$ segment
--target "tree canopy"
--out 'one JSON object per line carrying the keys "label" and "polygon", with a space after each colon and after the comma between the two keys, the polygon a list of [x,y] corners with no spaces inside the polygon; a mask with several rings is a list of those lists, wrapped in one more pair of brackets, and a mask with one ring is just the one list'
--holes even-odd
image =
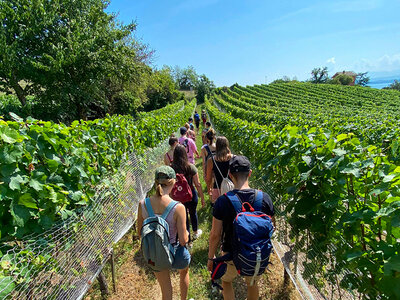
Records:
{"label": "tree canopy", "polygon": [[312,76],[310,80],[313,83],[319,84],[320,83],[326,83],[328,80],[329,79],[328,74],[328,68],[326,67],[322,67],[324,68],[314,68],[311,72],[311,76]]}
{"label": "tree canopy", "polygon": [[27,104],[27,95],[33,95],[48,110],[49,118],[56,115],[59,120],[69,121],[79,118],[84,119],[103,116],[107,113],[132,113],[149,100],[147,93],[148,89],[146,85],[152,82],[149,78],[153,75],[160,79],[159,73],[153,71],[149,64],[152,54],[148,47],[134,38],[136,23],[124,25],[117,22],[116,16],[105,11],[109,3],[105,0],[53,0],[9,0],[0,2],[0,83],[1,91],[16,94],[23,107]]}

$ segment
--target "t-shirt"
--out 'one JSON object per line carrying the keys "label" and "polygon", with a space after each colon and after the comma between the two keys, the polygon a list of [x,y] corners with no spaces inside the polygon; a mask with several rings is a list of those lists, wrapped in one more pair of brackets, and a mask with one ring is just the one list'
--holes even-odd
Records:
{"label": "t-shirt", "polygon": [[196,150],[197,152],[197,147],[194,141],[191,139],[187,137],[180,137],[179,140],[179,144],[184,145],[185,140],[187,140],[187,144],[188,148],[186,148],[189,163],[194,164],[195,162],[195,160],[193,155]]}
{"label": "t-shirt", "polygon": [[[230,200],[225,195],[221,195],[223,196],[218,197],[214,205],[213,210],[213,216],[217,219],[223,222],[222,247],[223,252],[232,252],[233,226],[233,221],[237,213],[236,212]],[[235,192],[239,199],[243,202],[248,202],[253,205],[255,197],[255,189],[246,189],[240,190],[234,189],[233,192]],[[267,193],[263,192],[262,208],[261,211],[270,216],[274,216],[274,210],[271,198],[269,196]]]}

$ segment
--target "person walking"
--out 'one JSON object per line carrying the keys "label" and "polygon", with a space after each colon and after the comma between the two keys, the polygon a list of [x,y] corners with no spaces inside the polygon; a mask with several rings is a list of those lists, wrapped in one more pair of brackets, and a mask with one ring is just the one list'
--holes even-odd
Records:
{"label": "person walking", "polygon": [[206,138],[205,140],[205,136],[209,129],[211,129],[211,123],[207,121],[205,124],[205,126],[202,131],[202,139],[203,145],[207,143]]}
{"label": "person walking", "polygon": [[[189,163],[186,149],[181,145],[176,145],[174,152],[174,158],[173,162],[171,166],[177,174],[183,174],[192,190],[192,200],[184,203],[187,211],[190,216],[190,221],[192,226],[193,232],[193,239],[197,239],[202,233],[202,229],[198,229],[198,219],[197,212],[198,196],[200,196],[202,204],[202,207],[205,207],[205,203],[204,196],[199,179],[198,171],[194,164]],[[189,219],[187,219],[187,227],[190,233],[189,226]]]}
{"label": "person walking", "polygon": [[215,145],[216,136],[215,132],[213,129],[209,129],[211,130],[208,130],[204,137],[205,142],[206,143],[202,146],[200,155],[202,159],[203,171],[203,178],[206,179],[206,170],[208,159],[211,158],[211,155],[214,155],[216,150],[216,143]]}
{"label": "person walking", "polygon": [[190,129],[190,127],[189,123],[185,123],[184,127],[187,129],[187,137],[193,139],[191,140],[196,141],[196,134],[194,130]]}
{"label": "person walking", "polygon": [[[180,278],[180,296],[181,300],[187,299],[189,283],[189,272],[190,254],[185,246],[189,240],[189,235],[186,224],[186,208],[182,204],[174,202],[169,195],[175,183],[176,173],[170,166],[161,166],[155,170],[155,195],[139,202],[137,220],[137,227],[139,238],[142,233],[141,229],[145,219],[152,215],[157,215],[162,216],[167,209],[171,209],[165,219],[169,226],[169,241],[175,250],[175,257],[171,268],[179,270]],[[172,287],[170,275],[170,269],[164,269],[159,271],[154,271],[154,274],[160,286],[163,300],[172,300]]]}
{"label": "person walking", "polygon": [[194,117],[196,128],[197,133],[199,132],[200,116],[196,110],[194,116]]}
{"label": "person walking", "polygon": [[207,161],[206,174],[206,182],[209,194],[211,198],[212,205],[221,194],[220,189],[223,179],[228,176],[229,166],[229,162],[232,157],[232,154],[229,147],[229,142],[227,138],[223,136],[221,136],[216,139],[216,149],[215,156],[211,156]]}
{"label": "person walking", "polygon": [[179,144],[178,140],[179,139],[174,136],[171,136],[169,139],[169,141],[170,149],[165,153],[164,158],[164,164],[168,166],[170,166],[173,160],[173,153],[176,146],[177,145]]}
{"label": "person walking", "polygon": [[201,114],[202,124],[203,122],[203,127],[204,127],[207,120],[207,115],[205,110],[203,109]]}
{"label": "person walking", "polygon": [[[227,195],[223,195],[218,197],[213,208],[213,212],[212,227],[210,233],[207,269],[211,272],[213,267],[213,260],[217,252],[217,247],[222,239],[222,255],[228,255],[234,252],[233,245],[234,234],[233,229],[234,225],[233,223],[237,213],[231,201]],[[256,207],[256,201],[259,201],[260,210],[271,218],[274,224],[274,208],[271,199],[267,193],[250,188],[249,183],[249,178],[252,172],[249,160],[244,156],[234,156],[229,163],[229,175],[235,187],[233,191],[228,193],[234,193],[242,204],[248,202],[252,207]],[[223,291],[223,298],[231,300],[235,298],[232,282],[238,274],[235,266],[231,260],[227,262],[227,269],[225,273],[221,278]],[[244,276],[247,287],[247,299],[252,300],[259,299],[259,288],[257,282],[260,276]]]}
{"label": "person walking", "polygon": [[197,152],[197,147],[194,140],[188,137],[187,134],[188,131],[186,127],[181,127],[180,130],[181,136],[178,141],[180,142],[178,143],[184,146],[186,150],[189,163],[194,164],[195,162],[194,154],[196,154],[196,158],[198,158],[200,157],[198,151]]}

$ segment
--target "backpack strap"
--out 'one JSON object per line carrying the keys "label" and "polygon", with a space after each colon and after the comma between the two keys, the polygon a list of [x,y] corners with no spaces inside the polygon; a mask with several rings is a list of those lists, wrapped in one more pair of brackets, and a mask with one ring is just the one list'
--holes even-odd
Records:
{"label": "backpack strap", "polygon": [[255,199],[253,204],[253,208],[257,211],[261,211],[262,209],[263,192],[259,190],[255,190]]}
{"label": "backpack strap", "polygon": [[149,216],[150,217],[154,217],[155,215],[151,205],[150,198],[145,198],[145,205],[147,212]]}
{"label": "backpack strap", "polygon": [[212,155],[212,153],[211,149],[210,149],[208,144],[206,144],[204,148],[205,148],[208,154],[208,155]]}
{"label": "backpack strap", "polygon": [[242,210],[242,203],[240,199],[238,197],[233,191],[230,191],[224,195],[229,199],[233,206],[236,212],[236,213],[240,213]]}
{"label": "backpack strap", "polygon": [[178,203],[177,201],[172,200],[168,205],[161,216],[165,220],[171,211]]}

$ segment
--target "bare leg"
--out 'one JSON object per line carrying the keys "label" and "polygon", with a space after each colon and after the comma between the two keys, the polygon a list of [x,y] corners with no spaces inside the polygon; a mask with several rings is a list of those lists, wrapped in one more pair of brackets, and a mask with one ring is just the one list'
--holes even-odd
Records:
{"label": "bare leg", "polygon": [[250,286],[250,284],[246,282],[247,284],[247,299],[250,300],[258,300],[259,298],[259,291],[258,284],[256,283],[253,284],[253,286]]}
{"label": "bare leg", "polygon": [[160,272],[154,272],[155,275],[161,288],[162,294],[162,300],[172,300],[172,286],[170,276],[170,271],[168,270],[164,270]]}
{"label": "bare leg", "polygon": [[235,298],[232,282],[228,282],[222,281],[223,292],[222,290],[222,292],[224,300],[234,300]]}
{"label": "bare leg", "polygon": [[181,300],[186,300],[187,298],[188,291],[189,285],[189,267],[186,268],[181,270],[179,270],[180,276],[180,294]]}

